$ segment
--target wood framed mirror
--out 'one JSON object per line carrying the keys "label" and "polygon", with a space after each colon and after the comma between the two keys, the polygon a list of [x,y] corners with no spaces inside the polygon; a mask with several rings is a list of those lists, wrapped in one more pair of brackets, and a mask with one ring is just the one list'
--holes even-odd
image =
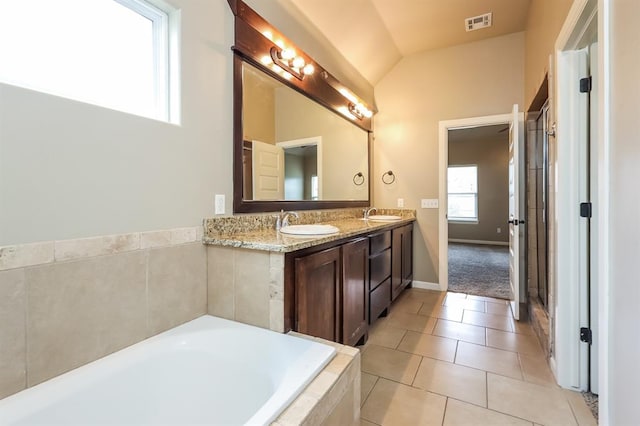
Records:
{"label": "wood framed mirror", "polygon": [[[234,77],[234,213],[238,213],[339,208],[368,206],[370,202],[370,174],[371,116],[356,116],[353,107],[358,99],[336,79],[304,53],[240,0],[228,0],[235,16]],[[313,74],[295,77],[272,62],[274,49],[282,48],[283,43],[291,47],[314,68]]]}

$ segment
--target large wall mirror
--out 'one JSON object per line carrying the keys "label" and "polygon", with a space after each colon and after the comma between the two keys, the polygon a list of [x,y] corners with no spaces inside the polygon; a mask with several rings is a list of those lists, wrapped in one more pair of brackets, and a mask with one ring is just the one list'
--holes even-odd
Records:
{"label": "large wall mirror", "polygon": [[270,52],[272,42],[256,31],[260,25],[269,24],[240,2],[236,16],[236,42],[234,60],[234,212],[264,212],[281,210],[356,207],[369,205],[370,189],[370,119],[360,120],[347,112],[348,101],[336,86],[337,80],[317,65],[318,73],[301,81],[290,81],[261,62],[261,52]]}

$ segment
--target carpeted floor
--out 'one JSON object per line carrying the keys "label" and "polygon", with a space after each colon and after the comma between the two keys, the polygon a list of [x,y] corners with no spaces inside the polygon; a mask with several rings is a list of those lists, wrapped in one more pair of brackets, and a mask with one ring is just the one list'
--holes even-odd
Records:
{"label": "carpeted floor", "polygon": [[469,244],[449,243],[448,254],[448,272],[449,276],[448,291],[506,299],[510,299],[509,274],[508,246],[479,245]]}

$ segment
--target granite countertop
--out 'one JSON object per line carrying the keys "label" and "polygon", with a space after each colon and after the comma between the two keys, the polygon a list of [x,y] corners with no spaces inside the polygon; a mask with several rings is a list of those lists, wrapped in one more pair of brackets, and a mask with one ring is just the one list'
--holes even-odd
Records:
{"label": "granite countertop", "polygon": [[390,222],[379,222],[367,221],[357,218],[344,218],[320,222],[324,224],[333,225],[339,229],[339,233],[329,235],[311,236],[285,235],[273,229],[262,229],[246,232],[219,233],[215,234],[210,232],[206,233],[203,239],[204,244],[277,252],[290,252],[354,236],[368,234],[372,232],[396,227],[414,222],[415,216],[404,216],[401,220]]}

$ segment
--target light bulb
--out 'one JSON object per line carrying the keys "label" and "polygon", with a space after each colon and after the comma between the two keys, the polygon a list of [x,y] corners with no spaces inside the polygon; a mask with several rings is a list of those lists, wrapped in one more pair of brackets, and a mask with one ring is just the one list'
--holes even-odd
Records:
{"label": "light bulb", "polygon": [[295,56],[295,52],[293,49],[289,48],[286,48],[281,51],[281,55],[282,59],[288,61],[294,58]]}
{"label": "light bulb", "polygon": [[293,60],[292,64],[294,68],[298,68],[299,69],[304,67],[305,66],[305,62],[303,58],[301,57],[297,57]]}
{"label": "light bulb", "polygon": [[272,62],[272,58],[270,56],[266,56],[266,55],[262,57],[260,61],[261,61],[262,64],[267,65],[271,64]]}
{"label": "light bulb", "polygon": [[285,49],[285,46],[283,41],[281,40],[276,40],[275,43],[279,48],[280,46],[280,49]]}
{"label": "light bulb", "polygon": [[373,114],[373,112],[367,109],[365,109],[364,113],[363,113],[366,118],[371,118]]}
{"label": "light bulb", "polygon": [[276,73],[280,73],[284,70],[281,67],[275,64],[272,65],[272,70],[276,72]]}
{"label": "light bulb", "polygon": [[307,64],[303,69],[303,73],[306,75],[310,75],[314,73],[315,69],[313,65],[311,64]]}
{"label": "light bulb", "polygon": [[283,72],[283,77],[288,80],[290,80],[293,76],[293,75],[286,71]]}

